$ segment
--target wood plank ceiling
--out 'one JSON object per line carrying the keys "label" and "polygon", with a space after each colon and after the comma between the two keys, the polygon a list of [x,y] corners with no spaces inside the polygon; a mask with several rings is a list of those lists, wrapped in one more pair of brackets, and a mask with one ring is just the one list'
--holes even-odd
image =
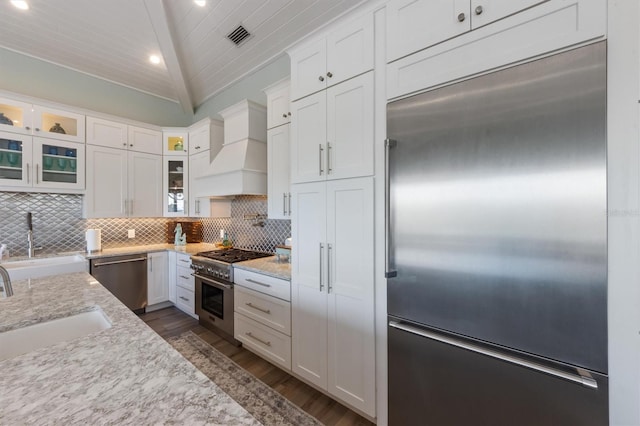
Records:
{"label": "wood plank ceiling", "polygon": [[[0,1],[0,47],[56,64],[162,98],[181,103],[185,110],[190,111],[237,80],[283,54],[285,48],[361,2],[361,0],[205,0],[205,6],[197,6],[193,0],[28,0],[29,10],[18,10],[7,0]],[[241,23],[252,35],[238,47],[225,37]],[[163,60],[159,65],[152,65],[149,61],[150,54],[159,54]]]}

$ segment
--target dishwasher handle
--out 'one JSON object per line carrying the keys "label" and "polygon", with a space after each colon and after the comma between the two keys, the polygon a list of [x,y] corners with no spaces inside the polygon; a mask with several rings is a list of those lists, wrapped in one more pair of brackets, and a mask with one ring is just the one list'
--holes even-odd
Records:
{"label": "dishwasher handle", "polygon": [[128,259],[122,260],[114,261],[98,263],[93,263],[94,268],[95,267],[104,266],[117,264],[135,262],[148,260],[147,259],[146,257],[141,257],[139,258]]}

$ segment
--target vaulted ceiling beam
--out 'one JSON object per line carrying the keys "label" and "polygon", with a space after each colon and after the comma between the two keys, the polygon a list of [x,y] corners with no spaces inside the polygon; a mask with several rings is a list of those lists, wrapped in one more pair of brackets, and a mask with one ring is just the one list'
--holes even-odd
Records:
{"label": "vaulted ceiling beam", "polygon": [[165,7],[162,0],[144,0],[145,5],[157,38],[164,61],[175,88],[180,103],[184,111],[190,114],[194,112],[194,107],[184,75],[181,68],[179,59],[173,39],[173,35],[168,21]]}

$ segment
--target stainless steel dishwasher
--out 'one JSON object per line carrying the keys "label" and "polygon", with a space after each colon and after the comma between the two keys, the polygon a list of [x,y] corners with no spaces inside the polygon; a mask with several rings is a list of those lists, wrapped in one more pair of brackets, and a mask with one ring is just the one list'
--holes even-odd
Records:
{"label": "stainless steel dishwasher", "polygon": [[95,278],[106,288],[124,304],[135,313],[144,313],[147,303],[147,256],[145,252],[144,254],[127,255],[93,259],[90,262],[90,274]]}

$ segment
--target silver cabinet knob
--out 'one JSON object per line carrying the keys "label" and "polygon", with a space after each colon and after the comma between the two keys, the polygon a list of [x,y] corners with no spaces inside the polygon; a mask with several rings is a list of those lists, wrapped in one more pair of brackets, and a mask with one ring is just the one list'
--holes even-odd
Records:
{"label": "silver cabinet knob", "polygon": [[28,126],[25,126],[26,131],[27,130],[28,130],[32,129]]}
{"label": "silver cabinet knob", "polygon": [[478,15],[482,14],[483,11],[483,7],[481,6],[477,6],[475,9],[475,14]]}
{"label": "silver cabinet knob", "polygon": [[282,114],[283,118],[286,118],[287,116],[287,114]]}
{"label": "silver cabinet knob", "polygon": [[291,116],[291,112],[289,112],[286,114],[290,117]]}
{"label": "silver cabinet knob", "polygon": [[323,76],[319,76],[319,81],[322,81],[320,82],[324,81],[324,77]]}
{"label": "silver cabinet knob", "polygon": [[37,131],[40,131],[40,128],[36,128],[33,130]]}
{"label": "silver cabinet knob", "polygon": [[331,72],[327,72],[327,77],[331,78],[333,75]]}
{"label": "silver cabinet knob", "polygon": [[460,13],[457,17],[457,18],[459,22],[463,22],[466,18],[465,14],[464,13]]}
{"label": "silver cabinet knob", "polygon": [[132,147],[135,145],[131,144],[128,146]]}
{"label": "silver cabinet knob", "polygon": [[128,144],[124,143],[123,142],[123,146],[126,146]]}

